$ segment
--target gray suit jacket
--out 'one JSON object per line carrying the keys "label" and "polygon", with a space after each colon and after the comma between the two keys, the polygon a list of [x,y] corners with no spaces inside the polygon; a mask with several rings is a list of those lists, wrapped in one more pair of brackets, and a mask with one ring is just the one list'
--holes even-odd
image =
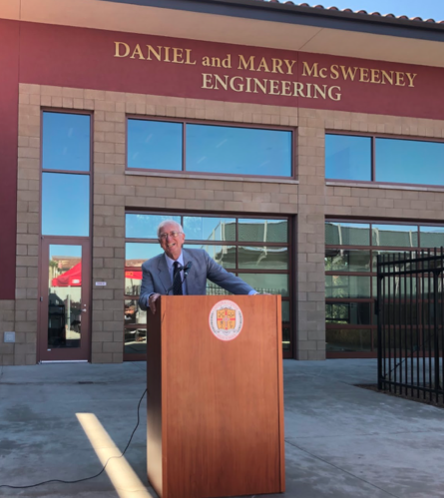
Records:
{"label": "gray suit jacket", "polygon": [[[228,272],[214,261],[203,249],[182,249],[184,265],[192,261],[192,266],[189,271],[186,282],[188,295],[206,295],[206,282],[207,278],[233,294],[247,294],[254,289],[238,277],[233,274]],[[145,262],[142,266],[143,275],[139,303],[140,307],[145,310],[147,307],[148,299],[151,294],[156,293],[163,295],[172,294],[172,283],[164,253],[157,256]]]}

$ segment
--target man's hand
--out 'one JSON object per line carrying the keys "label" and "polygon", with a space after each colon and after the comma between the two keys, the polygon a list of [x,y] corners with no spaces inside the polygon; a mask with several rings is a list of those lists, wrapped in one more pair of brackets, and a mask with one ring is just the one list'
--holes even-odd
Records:
{"label": "man's hand", "polygon": [[156,310],[156,304],[155,304],[157,300],[160,296],[160,294],[156,293],[154,293],[150,295],[148,302],[149,307],[153,315],[155,314]]}

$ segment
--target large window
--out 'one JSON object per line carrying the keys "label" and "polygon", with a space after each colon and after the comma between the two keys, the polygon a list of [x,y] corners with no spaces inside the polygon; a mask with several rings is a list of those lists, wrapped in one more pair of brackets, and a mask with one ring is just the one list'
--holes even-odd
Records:
{"label": "large window", "polygon": [[[162,220],[173,219],[182,224],[186,237],[185,248],[203,248],[214,259],[228,271],[233,272],[260,292],[282,295],[283,339],[284,354],[289,357],[291,353],[290,324],[292,323],[290,305],[290,277],[289,231],[288,220],[271,218],[264,219],[240,217],[216,216],[188,216],[135,213],[126,213],[125,296],[125,316],[124,325],[125,347],[125,359],[141,359],[146,352],[146,313],[138,305],[142,275],[141,268],[143,262],[162,252],[157,239],[156,228]],[[207,285],[207,294],[218,295],[229,294],[224,290],[208,280]]]}
{"label": "large window", "polygon": [[71,236],[89,236],[90,226],[90,148],[91,140],[90,136],[91,122],[91,115],[52,112],[43,112],[42,154],[42,235]]}
{"label": "large window", "polygon": [[327,134],[325,140],[325,173],[326,179],[336,180],[363,181],[444,186],[444,143],[438,142],[363,136]]}
{"label": "large window", "polygon": [[378,254],[417,250],[421,248],[444,246],[444,226],[379,223],[352,223],[341,221],[326,221],[326,252],[325,259],[326,281],[326,336],[328,356],[375,356],[377,349],[377,323],[374,311],[374,301],[376,297],[376,263]]}
{"label": "large window", "polygon": [[173,122],[135,119],[129,118],[128,123],[127,154],[127,167],[133,169],[184,171],[198,173],[284,177],[292,177],[292,131],[279,129],[245,128],[234,126],[213,125],[183,122]]}

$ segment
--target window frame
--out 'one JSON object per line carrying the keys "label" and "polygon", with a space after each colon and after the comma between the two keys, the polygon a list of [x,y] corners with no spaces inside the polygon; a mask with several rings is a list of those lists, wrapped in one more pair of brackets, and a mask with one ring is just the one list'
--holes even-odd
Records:
{"label": "window frame", "polygon": [[[42,234],[43,212],[43,198],[42,194],[43,184],[43,173],[84,175],[89,177],[89,230],[87,235],[83,236],[61,236],[59,237],[86,238],[91,238],[93,229],[93,205],[94,155],[94,112],[87,110],[68,109],[53,107],[42,106],[40,109],[40,138],[39,175],[40,180],[39,193],[39,232],[41,237],[45,235]],[[43,122],[43,117],[46,112],[48,113],[61,114],[85,115],[90,117],[90,142],[89,165],[89,170],[85,171],[75,170],[69,170],[49,169],[43,168],[43,137],[44,133]]]}
{"label": "window frame", "polygon": [[[286,215],[269,215],[262,213],[255,215],[248,215],[244,213],[206,212],[188,212],[165,210],[144,210],[131,208],[125,210],[125,215],[130,214],[153,215],[180,216],[183,224],[183,218],[189,216],[234,218],[236,225],[236,241],[206,241],[210,245],[219,246],[225,244],[236,247],[236,268],[227,268],[227,271],[236,275],[243,273],[283,274],[288,275],[288,296],[282,296],[282,302],[289,302],[289,319],[285,326],[289,328],[290,334],[289,350],[283,350],[283,358],[294,358],[296,345],[295,344],[296,311],[294,305],[295,289],[293,279],[293,270],[296,258],[292,251],[293,243],[293,217]],[[237,248],[247,245],[261,248],[264,244],[260,242],[246,242],[238,240],[238,221],[245,218],[252,219],[283,220],[287,221],[287,242],[267,242],[267,246],[280,247],[288,247],[288,268],[284,270],[264,270],[259,272],[254,269],[239,269]],[[124,361],[138,361],[146,359],[146,355],[141,353],[125,353],[125,340],[123,340],[124,356]],[[143,239],[126,237],[125,233],[125,253],[127,243],[158,243],[157,238],[147,238]],[[146,328],[146,324],[128,324],[123,323],[123,328],[142,329],[142,325]],[[138,301],[139,295],[128,295],[123,292],[123,302],[131,300]],[[203,240],[187,238],[185,244],[185,249],[188,244],[202,244]],[[124,271],[140,271],[142,267],[131,267],[126,265],[126,253],[125,256]],[[159,244],[159,254],[163,253]],[[284,321],[282,323],[282,330],[284,329]]]}
{"label": "window frame", "polygon": [[[383,185],[401,187],[417,187],[420,189],[428,188],[426,189],[444,190],[444,185],[421,184],[415,183],[393,182],[383,182],[375,180],[376,176],[376,139],[386,139],[410,141],[414,141],[427,142],[444,144],[444,139],[428,137],[397,135],[388,135],[376,133],[363,132],[343,131],[339,132],[336,130],[325,130],[325,135],[347,136],[362,137],[366,137],[371,139],[371,180],[359,180],[337,179],[328,178],[325,176],[326,185],[336,185],[341,184],[354,185],[358,184],[361,185],[372,186]],[[444,166],[444,158],[443,160],[443,168]]]}
{"label": "window frame", "polygon": [[[174,176],[201,177],[208,177],[212,179],[219,177],[234,179],[254,179],[255,181],[278,180],[285,182],[289,180],[296,180],[296,168],[297,136],[296,127],[244,123],[180,118],[171,117],[162,117],[130,114],[126,114],[125,119],[125,171],[149,176],[150,174]],[[271,131],[291,132],[291,145],[290,162],[291,174],[287,176],[263,175],[251,175],[244,173],[198,172],[188,171],[186,168],[186,132],[187,124],[225,127],[229,128],[252,129]],[[178,123],[182,124],[182,162],[180,171],[148,168],[132,168],[128,166],[128,120],[133,120]]]}
{"label": "window frame", "polygon": [[[444,227],[444,223],[439,223],[405,220],[399,221],[391,219],[387,220],[373,219],[357,219],[334,217],[325,217],[325,224],[330,223],[338,223],[369,224],[369,245],[351,245],[329,244],[325,243],[325,253],[330,249],[365,251],[370,252],[370,267],[368,272],[356,271],[324,270],[325,275],[354,276],[365,276],[370,278],[370,298],[324,298],[325,304],[370,303],[370,317],[372,322],[375,315],[375,309],[374,280],[377,276],[377,272],[374,263],[374,252],[381,251],[398,252],[407,253],[417,251],[424,251],[427,249],[421,246],[421,227]],[[418,244],[414,247],[388,246],[379,246],[373,245],[372,231],[374,225],[378,225],[417,226]],[[327,323],[327,316],[325,316],[325,328],[327,337],[327,330],[370,330],[372,347],[371,351],[356,351],[352,352],[330,351],[326,351],[326,358],[377,358],[377,322],[366,324],[343,324]]]}

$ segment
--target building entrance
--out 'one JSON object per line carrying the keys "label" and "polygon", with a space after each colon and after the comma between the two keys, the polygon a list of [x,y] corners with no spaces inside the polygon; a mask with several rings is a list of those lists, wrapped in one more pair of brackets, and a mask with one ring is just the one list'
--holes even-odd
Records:
{"label": "building entrance", "polygon": [[89,241],[80,239],[75,240],[58,237],[44,237],[42,248],[42,256],[40,302],[39,345],[39,361],[90,360],[90,262]]}

